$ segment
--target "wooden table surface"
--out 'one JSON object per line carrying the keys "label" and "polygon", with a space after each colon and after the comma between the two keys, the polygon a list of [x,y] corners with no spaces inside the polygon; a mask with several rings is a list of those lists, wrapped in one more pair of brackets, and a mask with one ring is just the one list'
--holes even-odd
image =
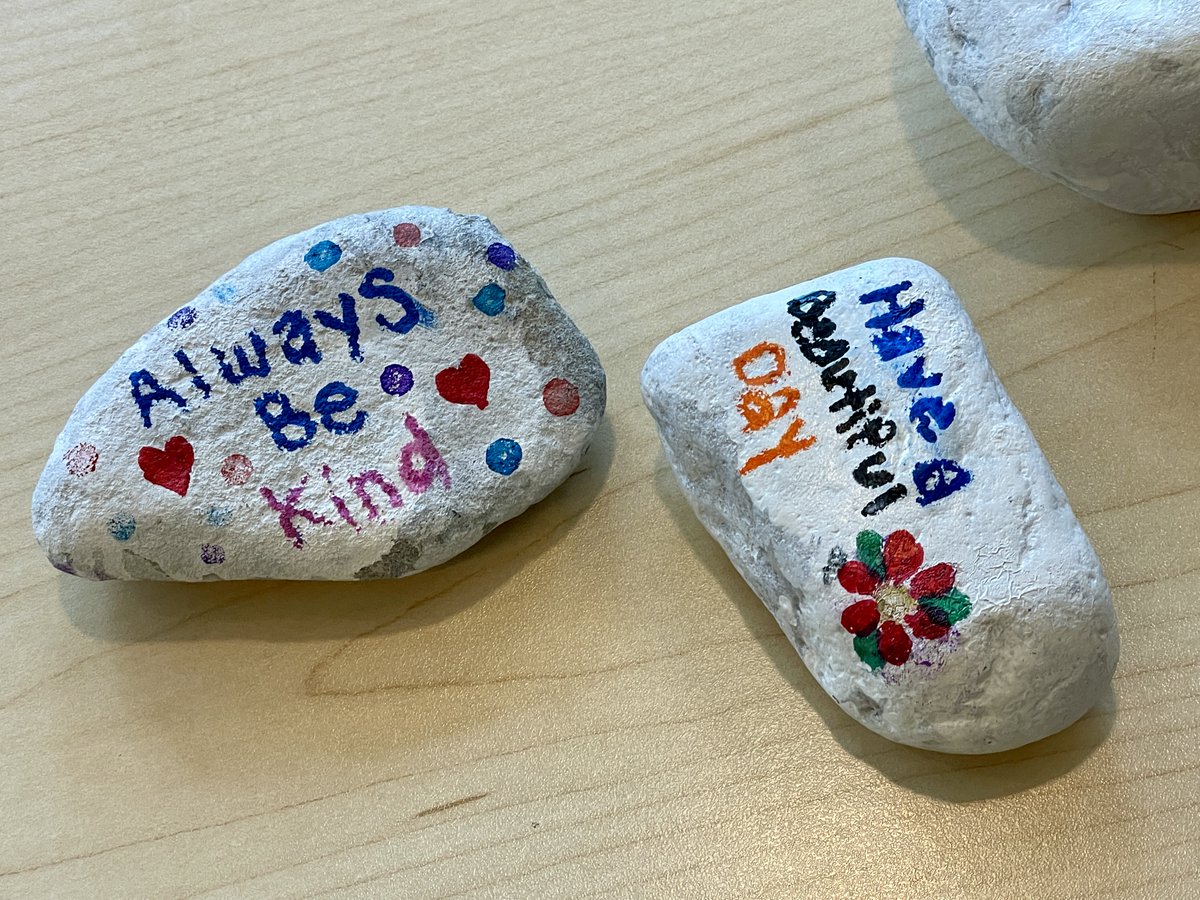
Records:
{"label": "wooden table surface", "polygon": [[[952,108],[889,0],[642,3],[625,0],[450,2],[5,0],[2,72],[3,356],[3,584],[0,619],[0,895],[16,897],[351,896],[382,897],[1000,897],[1200,896],[1200,565],[1200,214],[1145,219],[1102,208],[1021,168],[978,136]],[[610,378],[609,412],[578,476],[456,560],[403,581],[345,584],[262,582],[192,585],[88,582],[55,572],[33,542],[29,496],[54,439],[82,392],[142,332],[270,240],[345,214],[412,202],[488,214],[529,258],[600,353]],[[1030,423],[1107,568],[1124,641],[1111,699],[1065,732],[1022,750],[958,759],[894,745],[854,724],[815,684],[759,602],[684,504],[639,397],[638,374],[650,350],[667,335],[734,302],[885,254],[912,256],[939,268],[958,289],[1011,396]]]}

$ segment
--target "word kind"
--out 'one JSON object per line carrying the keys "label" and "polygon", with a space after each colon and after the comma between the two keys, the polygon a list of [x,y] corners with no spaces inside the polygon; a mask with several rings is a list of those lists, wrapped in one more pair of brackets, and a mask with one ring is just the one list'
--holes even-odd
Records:
{"label": "word kind", "polygon": [[[351,434],[360,431],[368,419],[367,411],[355,408],[359,391],[336,379],[321,387],[307,403],[312,412],[280,390],[263,390],[252,402],[253,409],[270,433],[277,448],[292,452],[311,443],[319,426],[334,434]],[[272,326],[272,334],[279,337],[279,348],[285,364],[297,366],[320,365],[328,351],[320,348],[313,324],[344,339],[350,359],[356,363],[364,361],[360,346],[361,332],[357,298],[343,292],[338,294],[339,310],[313,309],[311,318],[301,309],[286,310]],[[204,360],[178,348],[173,357],[201,399],[208,399],[221,383],[236,386],[253,379],[268,379],[273,370],[265,339],[253,329],[247,333],[249,348],[240,344],[224,347],[212,346],[207,349],[216,365],[216,376],[203,374],[197,364]],[[373,319],[384,332],[404,335],[421,321],[421,307],[415,298],[392,283],[395,273],[382,267],[369,270],[356,290],[360,298],[370,300],[380,298],[396,302],[403,313],[393,319],[380,312]],[[168,403],[177,408],[187,408],[189,399],[164,384],[147,368],[130,373],[131,396],[146,429],[151,427],[156,404]]]}
{"label": "word kind", "polygon": [[[328,495],[314,503],[304,499],[311,477],[306,473],[295,486],[277,492],[266,485],[258,491],[268,507],[278,515],[278,523],[285,537],[299,550],[305,542],[300,523],[323,527],[344,524],[359,532],[366,521],[385,524],[387,520],[380,510],[401,508],[405,503],[398,482],[414,495],[422,494],[438,481],[448,490],[452,485],[448,466],[429,435],[410,413],[404,420],[411,439],[401,447],[396,460],[396,476],[390,477],[374,469],[363,470],[344,479],[348,490],[340,487],[336,491],[331,467],[323,465],[320,470]],[[361,508],[352,510],[351,501]]]}
{"label": "word kind", "polygon": [[[895,482],[895,473],[889,469],[885,449],[898,433],[897,422],[880,413],[882,404],[875,384],[858,385],[858,374],[849,364],[850,341],[835,337],[838,325],[825,314],[837,299],[835,292],[819,290],[789,301],[788,312],[794,318],[792,336],[805,359],[821,368],[821,383],[827,392],[841,391],[842,396],[828,407],[834,414],[849,409],[850,415],[835,428],[839,434],[858,428],[846,441],[847,451],[862,442],[874,449],[853,470],[854,480],[869,491],[885,488],[861,509],[862,516],[872,516],[908,495],[908,486]],[[885,303],[887,309],[865,322],[869,329],[880,332],[872,337],[872,343],[881,361],[888,362],[923,348],[924,336],[912,325],[897,326],[921,312],[926,304],[922,298],[902,307],[896,298],[912,284],[906,282],[861,295],[860,304]],[[916,463],[911,474],[919,505],[924,506],[950,495],[971,481],[970,472],[952,460],[937,458]],[[932,425],[944,430],[954,421],[955,407],[936,396],[915,398],[909,416],[921,438],[933,444],[938,436]],[[917,357],[897,379],[898,387],[914,390],[935,386],[942,381],[941,373],[925,374],[925,357]]]}

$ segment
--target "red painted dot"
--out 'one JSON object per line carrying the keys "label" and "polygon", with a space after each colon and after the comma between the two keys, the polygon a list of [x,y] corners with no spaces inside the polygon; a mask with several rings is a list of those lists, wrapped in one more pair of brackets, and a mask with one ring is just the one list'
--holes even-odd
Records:
{"label": "red painted dot", "polygon": [[580,396],[578,388],[572,383],[562,378],[555,378],[548,382],[543,389],[543,402],[546,408],[554,416],[568,416],[576,412],[580,404]]}
{"label": "red painted dot", "polygon": [[235,453],[228,456],[222,463],[220,469],[221,474],[229,485],[241,485],[246,483],[253,474],[253,467],[251,461],[244,455]]}
{"label": "red painted dot", "polygon": [[72,475],[78,477],[83,477],[95,471],[99,457],[97,448],[89,443],[79,443],[67,451],[63,458],[68,472]]}
{"label": "red painted dot", "polygon": [[397,246],[406,248],[417,246],[421,239],[421,232],[419,227],[413,223],[402,223],[396,225],[393,230],[393,235],[394,241]]}

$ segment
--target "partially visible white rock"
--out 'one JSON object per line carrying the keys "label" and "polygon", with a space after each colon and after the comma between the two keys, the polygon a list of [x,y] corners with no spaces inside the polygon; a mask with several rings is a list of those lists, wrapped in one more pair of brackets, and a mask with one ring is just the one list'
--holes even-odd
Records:
{"label": "partially visible white rock", "polygon": [[955,106],[987,138],[1028,167],[1109,206],[1134,213],[1168,213],[1200,208],[1200,0],[898,0],[898,6]]}
{"label": "partially visible white rock", "polygon": [[944,752],[983,753],[1019,746],[1058,731],[1082,716],[1106,692],[1119,652],[1114,608],[1098,560],[1028,428],[988,364],[983,345],[949,284],[930,268],[910,260],[885,258],[733,306],[670,337],[652,353],[641,376],[644,398],[658,425],[668,459],[693,509],[780,624],[815,677],[846,712],[874,731],[901,743]]}
{"label": "partially visible white rock", "polygon": [[605,410],[605,377],[594,350],[553,298],[537,273],[485,218],[412,205],[343,218],[273,243],[250,257],[142,337],[87,391],[59,437],[33,496],[34,534],[56,567],[89,578],[206,580],[253,578],[342,579],[401,576],[443,562],[549,493],[577,466]]}

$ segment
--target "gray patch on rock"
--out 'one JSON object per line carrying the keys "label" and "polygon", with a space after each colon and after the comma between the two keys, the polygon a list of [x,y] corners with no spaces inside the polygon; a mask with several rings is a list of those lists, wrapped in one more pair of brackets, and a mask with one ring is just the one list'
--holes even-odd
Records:
{"label": "gray patch on rock", "polygon": [[375,562],[356,571],[354,577],[359,580],[402,577],[414,571],[418,559],[421,553],[420,547],[410,541],[399,538],[385,555]]}
{"label": "gray patch on rock", "polygon": [[126,572],[133,578],[148,580],[169,580],[169,577],[158,564],[147,558],[138,554],[126,548],[123,552],[123,561]]}

